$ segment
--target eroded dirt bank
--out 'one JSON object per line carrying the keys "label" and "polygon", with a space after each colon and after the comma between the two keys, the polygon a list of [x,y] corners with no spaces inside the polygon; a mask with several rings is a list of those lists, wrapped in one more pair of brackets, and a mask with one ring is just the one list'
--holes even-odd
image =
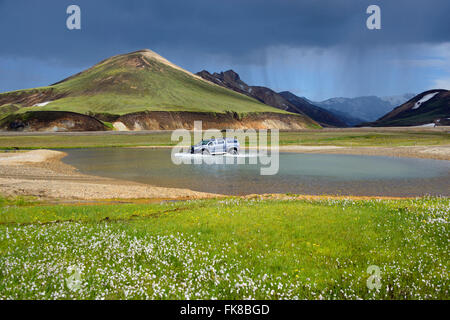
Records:
{"label": "eroded dirt bank", "polygon": [[269,129],[292,130],[302,130],[320,126],[305,116],[299,115],[267,112],[261,113],[253,113],[242,115],[233,112],[221,113],[206,112],[158,111],[141,112],[122,115],[97,114],[87,115],[70,112],[56,111],[30,111],[19,114],[13,114],[0,121],[0,130],[7,131],[50,132],[105,131],[111,129],[106,126],[104,122],[111,122],[115,130],[120,131],[165,130],[185,129],[193,130],[195,121],[201,121],[203,129]]}
{"label": "eroded dirt bank", "polygon": [[106,129],[105,125],[99,120],[93,117],[86,115],[71,112],[53,111],[44,111],[34,112],[34,111],[21,114],[14,114],[6,117],[0,120],[0,130],[7,131],[43,132],[65,132],[100,131],[105,131]]}
{"label": "eroded dirt bank", "polygon": [[8,196],[33,196],[44,199],[100,200],[105,199],[136,199],[147,198],[170,199],[192,199],[216,197],[216,195],[184,189],[158,187],[132,182],[85,175],[78,173],[75,168],[61,162],[60,159],[65,156],[64,152],[45,150],[37,150],[28,152],[10,153],[0,153],[0,194]]}
{"label": "eroded dirt bank", "polygon": [[306,118],[300,115],[265,112],[266,113],[253,113],[245,115],[239,115],[233,112],[223,113],[187,112],[176,112],[155,111],[151,112],[142,112],[129,114],[122,116],[115,121],[114,125],[117,130],[128,130],[132,131],[149,130],[163,130],[186,129],[190,130],[194,129],[194,121],[202,121],[202,128],[206,130],[209,129],[217,129],[221,130],[232,129],[268,129],[297,130],[306,129],[315,124]]}

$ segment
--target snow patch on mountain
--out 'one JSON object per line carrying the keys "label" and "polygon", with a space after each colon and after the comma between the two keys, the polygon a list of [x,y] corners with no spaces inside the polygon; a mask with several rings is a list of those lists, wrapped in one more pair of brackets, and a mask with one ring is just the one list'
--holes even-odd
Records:
{"label": "snow patch on mountain", "polygon": [[45,102],[36,104],[33,106],[39,107],[43,107],[47,105],[53,101],[47,101]]}
{"label": "snow patch on mountain", "polygon": [[415,127],[436,127],[436,124],[434,123],[430,123],[426,124],[417,126]]}
{"label": "snow patch on mountain", "polygon": [[438,94],[440,92],[435,92],[426,95],[421,99],[417,102],[416,103],[412,109],[415,110],[419,108],[422,104],[428,101]]}

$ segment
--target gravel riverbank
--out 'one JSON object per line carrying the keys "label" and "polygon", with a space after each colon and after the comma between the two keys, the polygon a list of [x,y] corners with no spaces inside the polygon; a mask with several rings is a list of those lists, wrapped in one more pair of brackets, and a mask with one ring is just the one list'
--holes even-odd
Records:
{"label": "gravel riverbank", "polygon": [[167,188],[154,186],[132,182],[80,174],[76,169],[59,161],[66,155],[62,152],[47,150],[34,150],[36,151],[0,153],[0,194],[8,196],[33,196],[44,199],[64,199],[83,200],[156,198],[161,199],[192,199],[217,197],[213,194],[193,191],[187,189]]}

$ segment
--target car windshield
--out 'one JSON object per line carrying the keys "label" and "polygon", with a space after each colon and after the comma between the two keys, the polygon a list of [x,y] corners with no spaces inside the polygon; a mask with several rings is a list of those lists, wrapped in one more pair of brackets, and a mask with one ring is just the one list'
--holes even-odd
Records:
{"label": "car windshield", "polygon": [[203,140],[202,143],[202,145],[206,145],[211,141],[207,140]]}

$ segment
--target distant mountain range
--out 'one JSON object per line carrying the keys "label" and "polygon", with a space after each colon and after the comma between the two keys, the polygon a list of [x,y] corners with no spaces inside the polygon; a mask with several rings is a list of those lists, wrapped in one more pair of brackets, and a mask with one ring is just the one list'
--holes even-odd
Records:
{"label": "distant mountain range", "polygon": [[321,125],[327,127],[344,127],[349,126],[339,117],[325,109],[312,104],[307,100],[297,96],[287,91],[278,93],[269,88],[260,86],[250,86],[239,78],[241,77],[234,71],[230,70],[219,73],[214,73],[212,74],[205,70],[197,73],[197,75],[205,79],[218,85],[246,95],[255,99],[265,104],[281,110],[308,116],[309,117]]}
{"label": "distant mountain range", "polygon": [[374,121],[391,111],[396,107],[408,100],[414,97],[414,94],[407,94],[386,97],[368,96],[352,98],[334,98],[323,101],[311,101],[304,97],[300,97],[288,91],[276,92],[269,88],[260,86],[251,86],[244,82],[236,72],[232,70],[218,73],[211,73],[204,70],[196,74],[204,79],[221,86],[249,96],[263,103],[285,111],[306,115],[320,124],[325,127],[344,127],[355,126],[359,124]]}
{"label": "distant mountain range", "polygon": [[365,96],[353,98],[333,98],[319,102],[310,102],[316,105],[335,113],[341,113],[345,116],[352,115],[350,116],[355,119],[351,120],[353,125],[358,124],[354,122],[370,122],[378,119],[394,109],[396,107],[404,103],[414,97],[414,94],[409,93],[401,95],[385,97],[369,96]]}

